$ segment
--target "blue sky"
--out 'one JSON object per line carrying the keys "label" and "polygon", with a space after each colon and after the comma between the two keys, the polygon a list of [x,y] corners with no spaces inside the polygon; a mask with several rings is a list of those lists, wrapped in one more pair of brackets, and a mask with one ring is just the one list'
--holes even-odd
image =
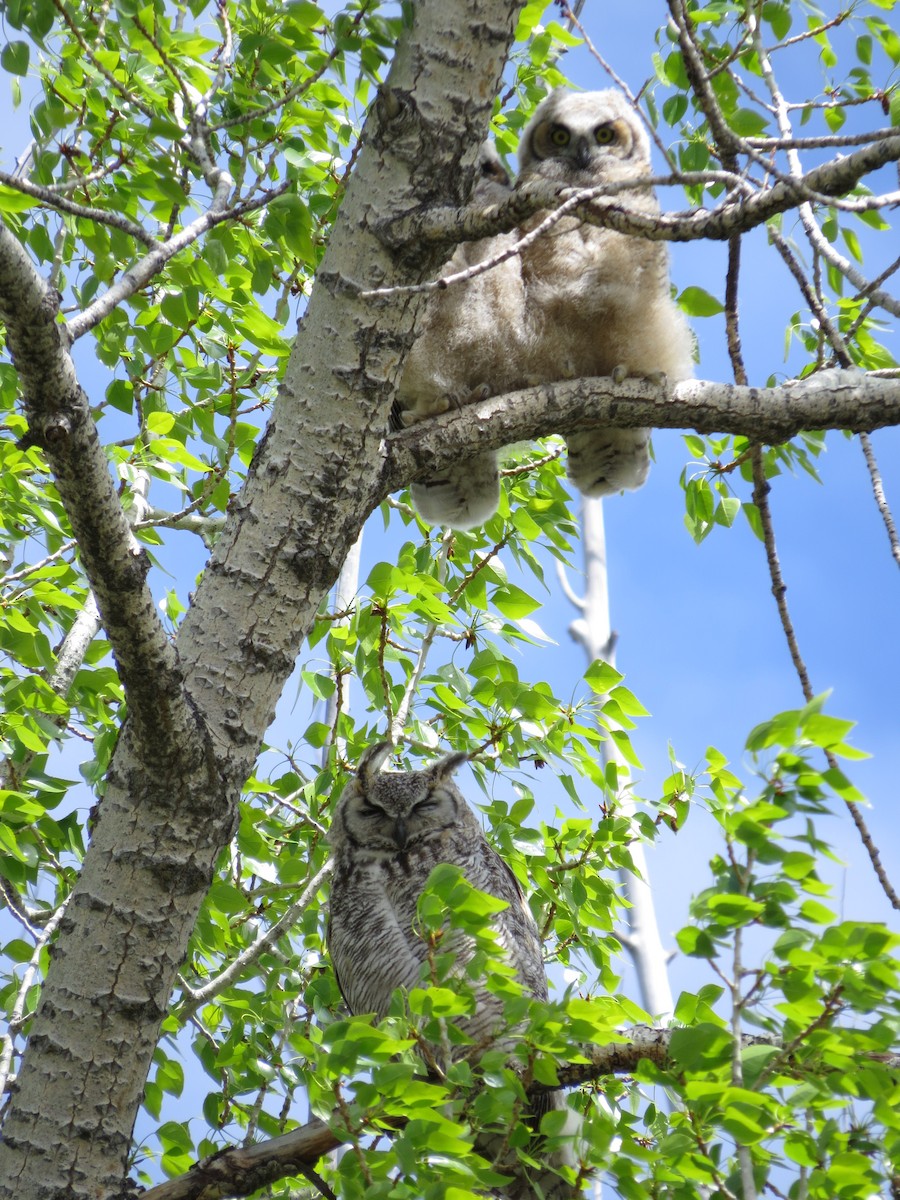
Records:
{"label": "blue sky", "polygon": [[[638,793],[650,796],[669,772],[668,744],[689,771],[699,763],[708,744],[721,749],[742,773],[746,735],[758,721],[804,703],[775,607],[763,548],[741,518],[731,530],[718,528],[698,547],[684,528],[679,473],[691,460],[675,431],[654,434],[656,463],[643,490],[604,501],[613,627],[618,630],[617,665],[652,716],[640,722],[633,740],[646,769]],[[790,610],[815,693],[831,690],[826,712],[859,722],[850,740],[873,757],[847,765],[849,775],[872,802],[865,818],[896,888],[900,876],[900,825],[896,792],[900,743],[900,650],[896,634],[900,579],[875,502],[859,442],[834,432],[817,464],[822,486],[804,474],[775,478],[770,499]],[[740,304],[744,356],[750,383],[763,386],[770,375],[790,377],[805,361],[797,352],[785,363],[785,326],[802,301],[786,269],[759,229],[743,240]],[[665,834],[649,858],[663,939],[686,920],[688,902],[719,842],[711,818],[697,811],[677,836]],[[585,26],[603,55],[635,92],[652,73],[653,34],[665,16],[665,5],[640,1],[628,6],[586,6]],[[825,869],[841,917],[898,922],[876,881],[848,814],[840,813],[818,829],[847,865]],[[672,277],[679,290],[696,283],[724,299],[725,247],[692,243],[672,246]],[[699,378],[731,381],[722,318],[693,321],[700,348]],[[791,101],[820,93],[830,80],[811,43],[780,80]],[[891,428],[872,435],[889,501],[900,507],[900,431]],[[608,86],[597,63],[583,48],[566,56],[565,71],[585,89]],[[561,601],[543,627],[556,634],[572,671],[580,660],[565,631],[571,613]],[[697,986],[695,965],[676,957],[669,968],[674,988]],[[866,254],[894,257],[893,234],[867,238]],[[870,106],[857,128],[873,128],[884,119]],[[840,31],[835,44],[850,47],[859,27]],[[883,339],[897,358],[896,325]],[[683,197],[671,193],[662,203],[683,209]],[[736,493],[749,501],[750,486],[736,480]],[[826,17],[838,12],[835,4],[824,4]],[[785,236],[797,230],[789,218]]]}

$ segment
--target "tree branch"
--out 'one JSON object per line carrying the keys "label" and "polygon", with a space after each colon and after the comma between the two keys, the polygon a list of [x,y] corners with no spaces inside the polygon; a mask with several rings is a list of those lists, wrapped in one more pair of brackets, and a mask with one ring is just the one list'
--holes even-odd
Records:
{"label": "tree branch", "polygon": [[[377,463],[397,377],[411,342],[418,303],[377,307],[354,298],[345,281],[354,277],[365,287],[415,284],[439,268],[442,251],[424,246],[402,259],[387,252],[374,233],[373,224],[420,205],[461,204],[500,84],[523,0],[422,0],[404,29],[387,78],[367,118],[361,147],[291,353],[270,423],[177,636],[185,690],[203,728],[185,748],[183,763],[144,763],[136,753],[130,715],[110,765],[100,814],[48,973],[5,1124],[0,1166],[25,1194],[86,1196],[99,1179],[105,1195],[119,1190],[147,1072],[177,974],[219,854],[233,832],[237,794],[253,765],[301,643],[382,488]],[[19,253],[18,275],[0,260],[0,302],[6,311],[26,296],[45,344],[29,348],[25,320],[9,327],[33,356],[17,355],[27,390],[42,379],[41,358],[65,363],[93,473],[111,480],[55,321],[56,301],[37,285],[22,247],[7,234],[0,249]],[[70,326],[81,333],[162,265],[151,257]],[[40,396],[38,431],[44,438],[59,405],[50,389]],[[251,206],[223,207],[198,218],[207,227],[250,211]],[[181,730],[169,728],[165,706],[157,719],[158,736],[182,743]],[[197,221],[155,254],[175,253],[179,240],[202,233]],[[97,554],[96,531],[89,523],[80,542],[89,556]],[[166,675],[150,670],[147,678],[157,697]],[[91,569],[91,581],[103,612],[102,588]],[[97,1038],[84,1037],[89,1015]],[[59,1127],[77,1131],[60,1143]]]}
{"label": "tree branch", "polygon": [[865,431],[900,423],[900,381],[875,378],[855,372],[828,371],[827,379],[814,376],[772,388],[741,387],[706,381],[685,381],[670,390],[639,378],[616,384],[610,379],[564,381],[494,397],[420,423],[384,438],[382,482],[387,492],[458,459],[461,452],[493,449],[559,432],[605,427],[653,427],[742,434],[770,444],[782,442],[805,430],[834,429]]}
{"label": "tree branch", "polygon": [[31,443],[40,445],[47,457],[79,547],[80,556],[128,694],[130,718],[156,741],[160,734],[160,721],[173,722],[173,712],[164,717],[167,693],[170,705],[181,690],[175,678],[176,655],[161,625],[151,593],[145,581],[149,560],[133,537],[115,487],[86,396],[78,381],[58,318],[58,296],[40,277],[22,246],[5,225],[0,223],[0,318],[5,322],[10,351],[20,378]]}
{"label": "tree branch", "polygon": [[[137,223],[120,214],[95,207],[80,204],[59,193],[59,186],[41,186],[20,175],[0,171],[0,183],[34,199],[51,209],[119,230],[134,239],[149,247],[155,244],[153,236]],[[80,178],[66,183],[66,187],[81,187],[90,180]],[[102,177],[105,172],[96,172],[93,178]]]}
{"label": "tree branch", "polygon": [[233,959],[223,971],[200,987],[195,989],[183,982],[184,1000],[177,1006],[179,1019],[185,1021],[193,1015],[199,1007],[228,987],[269,948],[274,946],[278,939],[292,927],[309,906],[334,868],[330,858],[307,884],[300,896],[288,909],[277,922],[258,934],[253,943]]}
{"label": "tree branch", "polygon": [[226,207],[225,200],[234,183],[226,172],[222,171],[218,179],[217,188],[209,209],[163,243],[157,244],[141,259],[126,271],[108,290],[66,326],[69,337],[73,342],[97,325],[125,300],[145,286],[159,273],[168,261],[216,225],[226,221],[235,221],[265,206],[292,186],[288,180],[253,200]]}
{"label": "tree branch", "polygon": [[[891,162],[900,161],[900,134],[887,134],[862,149],[820,165],[795,178],[782,178],[771,187],[748,194],[751,185],[741,177],[731,177],[741,190],[713,210],[701,207],[686,213],[647,214],[619,205],[610,186],[597,189],[576,208],[577,215],[588,223],[653,240],[688,241],[703,239],[726,240],[736,233],[744,233],[805,202],[831,201],[848,193],[861,178]],[[426,242],[445,246],[511,230],[538,212],[554,209],[572,199],[573,189],[537,183],[518,189],[502,204],[485,208],[434,208],[413,212],[378,228],[384,244],[397,249]],[[678,173],[662,178],[645,178],[645,185],[720,182],[727,172],[715,172],[706,177],[703,172],[692,175]],[[850,207],[879,207],[898,202],[897,192],[854,200]],[[737,141],[735,153],[756,154],[748,144]]]}
{"label": "tree branch", "polygon": [[[244,1197],[263,1187],[293,1175],[302,1175],[323,1156],[341,1145],[341,1140],[322,1120],[314,1119],[304,1126],[271,1140],[246,1147],[231,1147],[199,1163],[183,1176],[152,1188],[142,1194],[141,1200],[219,1200],[223,1197]],[[601,1045],[590,1045],[578,1048],[585,1061],[558,1068],[559,1083],[564,1087],[573,1087],[609,1076],[635,1073],[643,1062],[649,1062],[664,1070],[672,1067],[670,1052],[672,1038],[681,1031],[677,1028],[637,1026],[622,1031],[621,1040]],[[780,1047],[779,1039],[766,1035],[741,1035],[741,1050],[756,1046]],[[900,1066],[900,1058],[876,1054],[871,1057],[894,1069]],[[403,1121],[379,1121],[380,1126],[392,1124],[401,1129]],[[533,1092],[552,1090],[549,1086],[533,1085]]]}

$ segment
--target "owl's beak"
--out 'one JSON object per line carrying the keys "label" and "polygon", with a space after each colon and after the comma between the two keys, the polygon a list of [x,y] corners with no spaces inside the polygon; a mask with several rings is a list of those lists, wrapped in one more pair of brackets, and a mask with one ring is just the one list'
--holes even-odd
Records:
{"label": "owl's beak", "polygon": [[575,165],[580,169],[585,170],[590,166],[591,158],[591,149],[587,139],[582,137],[577,140],[574,157]]}
{"label": "owl's beak", "polygon": [[397,847],[401,850],[405,850],[408,840],[408,831],[406,822],[403,817],[399,817],[395,820],[394,827],[394,836]]}

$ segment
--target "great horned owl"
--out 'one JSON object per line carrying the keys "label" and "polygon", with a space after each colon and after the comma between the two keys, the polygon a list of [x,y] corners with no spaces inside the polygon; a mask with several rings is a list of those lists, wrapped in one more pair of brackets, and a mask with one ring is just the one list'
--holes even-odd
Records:
{"label": "great horned owl", "polygon": [[[693,374],[691,331],[670,295],[665,244],[606,230],[566,217],[515,257],[477,278],[439,293],[427,310],[425,331],[412,349],[398,392],[399,427],[458,405],[540,383],[587,376],[664,376],[672,383]],[[612,90],[577,94],[558,88],[541,103],[523,134],[519,149],[520,172],[516,187],[541,179],[578,189],[633,180],[637,186],[615,193],[619,205],[652,214],[660,211],[652,190],[638,183],[650,175],[649,141],[636,114],[621,94]],[[649,467],[649,430],[609,429],[569,435],[568,471],[574,485],[586,495],[599,496],[642,485]],[[498,489],[495,454],[488,453],[451,466],[440,479],[412,485],[413,502],[427,520],[464,529],[485,521],[496,510]],[[541,212],[517,232],[459,247],[445,270],[456,270],[506,249],[547,215]],[[482,178],[471,201],[487,205],[504,197],[487,149],[482,152]]]}
{"label": "great horned owl", "polygon": [[[586,224],[575,218],[566,218],[522,251],[522,272],[530,331],[527,374],[531,383],[592,376],[665,376],[670,383],[692,376],[692,336],[683,315],[670,296],[666,245]],[[558,88],[538,106],[520,141],[518,187],[538,179],[579,189],[650,176],[649,140],[635,112],[620,92],[609,90],[577,94]],[[612,429],[573,434],[568,437],[568,474],[580,492],[594,497],[641,486],[649,470],[649,429]],[[654,215],[660,210],[652,189],[636,186],[614,194],[620,206]],[[528,225],[533,228],[545,214],[538,215]]]}
{"label": "great horned owl", "polygon": [[[506,902],[507,907],[489,919],[498,942],[524,989],[540,1001],[548,996],[538,928],[514,874],[488,843],[476,818],[451,776],[467,756],[453,753],[420,772],[379,772],[392,747],[385,742],[368,748],[338,802],[329,836],[334,862],[326,941],[341,992],[351,1012],[386,1015],[394,989],[422,986],[422,969],[428,957],[428,943],[415,932],[417,902],[435,865],[446,863],[457,866],[472,886]],[[560,1200],[574,1193],[554,1167],[570,1164],[569,1155],[558,1153],[532,1178],[522,1171],[504,1138],[490,1134],[478,1142],[479,1150],[512,1176],[505,1193],[513,1200]],[[512,1034],[503,1030],[503,1002],[483,985],[475,984],[475,1013],[455,1021],[480,1047],[492,1042],[508,1048]],[[464,932],[452,928],[440,947],[462,966],[472,958],[472,941]],[[545,1093],[531,1109],[534,1123],[549,1108],[567,1108],[562,1093]]]}
{"label": "great horned owl", "polygon": [[[398,388],[391,421],[396,430],[441,413],[511,389],[524,333],[523,293],[519,260],[514,257],[481,275],[433,294],[425,312],[423,330],[409,353]],[[499,477],[496,453],[489,451],[448,466],[440,475],[412,483],[411,495],[418,512],[427,522],[467,529],[484,523],[496,510],[499,498]],[[510,180],[492,143],[486,141],[479,154],[476,179],[470,203],[485,207],[498,203],[510,195]],[[440,273],[445,276],[460,271],[513,244],[513,233],[460,245]]]}
{"label": "great horned owl", "polygon": [[[339,800],[329,835],[334,858],[328,929],[329,950],[342,995],[353,1013],[370,1012],[385,1016],[394,989],[419,987],[422,967],[427,957],[427,943],[414,932],[417,903],[432,869],[441,862],[457,866],[472,886],[506,902],[509,906],[492,918],[493,929],[525,989],[538,999],[547,999],[547,987],[537,926],[514,874],[488,843],[475,816],[451,777],[467,756],[453,753],[420,772],[380,772],[380,767],[392,750],[388,743],[369,747]],[[478,992],[476,1013],[459,1024],[477,1041],[491,1038],[502,1020],[502,1003],[484,988]],[[471,957],[471,942],[455,929],[449,945],[461,965]]]}

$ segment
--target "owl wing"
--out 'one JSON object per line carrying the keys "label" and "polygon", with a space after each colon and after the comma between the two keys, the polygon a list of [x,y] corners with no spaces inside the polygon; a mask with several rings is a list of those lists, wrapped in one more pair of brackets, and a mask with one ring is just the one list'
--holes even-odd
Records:
{"label": "owl wing", "polygon": [[328,947],[339,990],[350,1011],[355,1014],[374,1012],[381,1018],[387,1014],[392,994],[396,987],[412,988],[418,985],[426,946],[413,932],[416,898],[406,889],[392,887],[380,869],[363,867],[340,874],[333,879],[327,934]]}
{"label": "owl wing", "polygon": [[508,907],[493,917],[492,923],[499,941],[524,986],[537,999],[547,999],[548,992],[538,928],[526,898],[516,877],[508,865],[489,844],[482,834],[467,877],[475,887],[507,902]]}

